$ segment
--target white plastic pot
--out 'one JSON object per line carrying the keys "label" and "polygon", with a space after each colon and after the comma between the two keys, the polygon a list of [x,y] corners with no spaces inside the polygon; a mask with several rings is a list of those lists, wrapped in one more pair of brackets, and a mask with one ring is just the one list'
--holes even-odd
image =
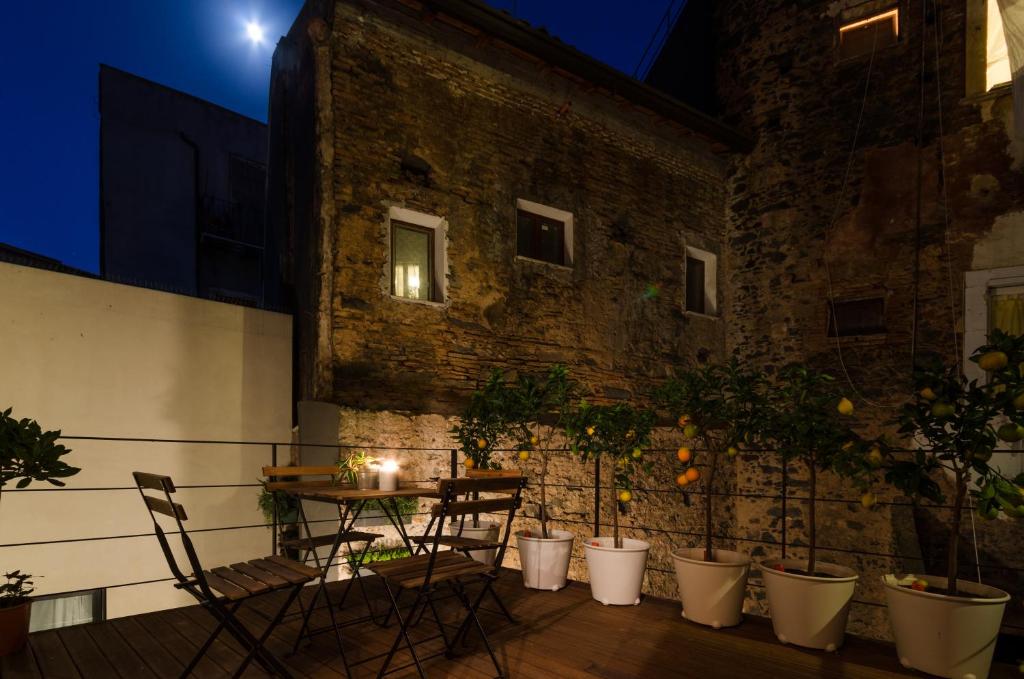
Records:
{"label": "white plastic pot", "polygon": [[[790,571],[807,569],[807,561],[800,559],[767,560],[760,564],[768,601],[773,629],[779,641],[832,652],[837,650],[843,643],[850,605],[858,576],[856,572],[843,566],[822,562],[816,562],[815,570],[834,577],[815,577],[798,574]],[[776,570],[779,564],[785,571]]]}
{"label": "white plastic pot", "polygon": [[[498,542],[499,528],[498,524],[487,524],[473,523],[468,521],[463,525],[457,521],[450,524],[449,529],[451,535],[494,542]],[[474,550],[468,552],[469,556],[473,559],[489,566],[494,566],[497,548],[488,549]]]}
{"label": "white plastic pot", "polygon": [[549,538],[545,539],[540,537],[539,529],[526,538],[521,530],[516,534],[524,585],[528,588],[556,591],[566,586],[569,565],[575,535],[571,532],[559,530],[548,530]]}
{"label": "white plastic pot", "polygon": [[[953,597],[930,591],[918,591],[900,586],[883,577],[891,622],[901,665],[942,677],[961,679],[983,679],[988,676],[996,640],[1009,594],[993,587],[958,579],[958,589],[962,596]],[[944,590],[948,581],[945,577],[925,575],[917,577],[928,582],[930,588]]]}
{"label": "white plastic pot", "polygon": [[644,541],[626,538],[622,539],[622,548],[615,548],[613,537],[594,537],[588,539],[584,544],[593,598],[605,605],[638,605],[643,582],[650,544]]}
{"label": "white plastic pot", "polygon": [[713,562],[704,561],[705,548],[684,548],[672,552],[681,602],[683,607],[682,615],[688,620],[716,628],[738,625],[742,620],[742,611],[751,558],[737,552],[716,549],[712,551]]}

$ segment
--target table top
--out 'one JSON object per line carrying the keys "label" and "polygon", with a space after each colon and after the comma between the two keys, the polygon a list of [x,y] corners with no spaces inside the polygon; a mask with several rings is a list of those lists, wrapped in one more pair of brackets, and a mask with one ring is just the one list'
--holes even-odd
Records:
{"label": "table top", "polygon": [[394,498],[411,497],[440,498],[436,486],[415,486],[407,485],[391,491],[377,490],[363,490],[351,488],[331,487],[309,488],[301,489],[297,488],[288,490],[290,494],[300,499],[336,503],[338,504],[364,500],[377,500]]}

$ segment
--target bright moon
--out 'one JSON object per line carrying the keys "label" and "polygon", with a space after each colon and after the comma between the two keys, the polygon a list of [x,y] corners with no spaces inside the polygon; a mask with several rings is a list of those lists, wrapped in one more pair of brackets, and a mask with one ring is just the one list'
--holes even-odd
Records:
{"label": "bright moon", "polygon": [[249,22],[246,26],[246,31],[249,39],[255,44],[261,44],[264,39],[264,30],[257,22]]}

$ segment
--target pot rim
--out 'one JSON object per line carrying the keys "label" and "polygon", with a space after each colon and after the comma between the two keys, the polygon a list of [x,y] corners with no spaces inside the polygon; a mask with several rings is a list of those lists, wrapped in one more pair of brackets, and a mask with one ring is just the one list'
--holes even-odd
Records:
{"label": "pot rim", "polygon": [[33,601],[31,597],[20,597],[15,601],[19,602],[11,605],[4,606],[0,605],[0,611],[13,610],[25,607],[31,605]]}
{"label": "pot rim", "polygon": [[769,559],[762,561],[758,564],[763,576],[767,575],[791,578],[809,582],[843,584],[859,580],[859,574],[847,567],[823,561],[818,562],[818,566],[824,565],[834,569],[848,571],[850,575],[837,575],[833,577],[823,577],[804,575],[788,571],[779,571],[773,568],[774,564],[806,564],[806,560],[786,558],[788,559]]}
{"label": "pot rim", "polygon": [[522,540],[529,541],[546,543],[565,542],[571,542],[575,540],[575,534],[568,531],[553,529],[549,531],[549,535],[556,533],[562,533],[566,535],[559,537],[554,537],[544,538],[539,535],[524,536],[522,530],[516,532],[516,536],[518,540]]}
{"label": "pot rim", "polygon": [[[619,553],[630,553],[645,552],[650,550],[651,544],[645,541],[631,538],[622,538],[624,545],[620,549],[613,546],[593,545],[590,543],[595,540],[607,539],[611,539],[610,537],[602,538],[594,536],[584,542],[585,549],[590,550]],[[635,547],[627,547],[624,542],[627,540],[640,543],[643,546]]]}
{"label": "pot rim", "polygon": [[728,550],[713,548],[713,555],[717,553],[725,553],[734,554],[742,558],[742,561],[722,562],[724,561],[706,561],[702,559],[694,559],[689,557],[681,556],[679,552],[694,549],[702,551],[705,548],[682,548],[671,551],[672,559],[690,564],[712,568],[749,568],[752,562],[751,558],[747,555],[732,550]]}
{"label": "pot rim", "polygon": [[[920,591],[890,583],[883,574],[882,579],[883,583],[888,589],[898,593],[929,598],[955,604],[988,605],[1001,605],[1007,603],[1011,598],[1010,594],[994,586],[977,583],[957,578],[957,582],[975,586],[980,586],[1000,593],[1001,596],[995,597],[965,596],[961,595],[953,596],[937,592]],[[926,580],[930,578],[941,578],[944,582],[946,577],[925,575],[916,576]]]}

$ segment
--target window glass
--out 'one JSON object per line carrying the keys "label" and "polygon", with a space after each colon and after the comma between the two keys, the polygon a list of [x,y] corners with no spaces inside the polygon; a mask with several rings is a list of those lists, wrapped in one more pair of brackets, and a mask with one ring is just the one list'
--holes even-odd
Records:
{"label": "window glass", "polygon": [[433,231],[401,223],[393,222],[392,241],[392,291],[395,296],[411,299],[433,301]]}
{"label": "window glass", "polygon": [[33,597],[30,625],[30,631],[33,632],[59,628],[99,621],[103,619],[103,606],[102,589],[56,596],[49,597]]}
{"label": "window glass", "polygon": [[886,332],[884,313],[884,298],[876,298],[849,300],[837,300],[832,303],[829,310],[828,337],[840,337],[882,334]]}
{"label": "window glass", "polygon": [[558,220],[534,214],[520,209],[517,214],[517,255],[561,265],[565,265],[565,224]]}
{"label": "window glass", "polygon": [[707,313],[705,301],[706,297],[706,263],[700,259],[687,256],[686,261],[686,310],[703,314]]}
{"label": "window glass", "polygon": [[993,288],[990,293],[989,314],[989,329],[998,329],[1012,335],[1019,335],[1024,334],[1024,287],[1013,287],[1011,288]]}

